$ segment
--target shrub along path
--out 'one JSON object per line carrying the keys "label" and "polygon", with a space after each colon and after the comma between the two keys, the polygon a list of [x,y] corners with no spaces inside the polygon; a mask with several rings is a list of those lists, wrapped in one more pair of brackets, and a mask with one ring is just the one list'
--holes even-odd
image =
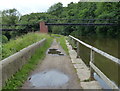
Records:
{"label": "shrub along path", "polygon": [[[22,89],[81,89],[80,82],[77,75],[75,70],[71,62],[69,57],[61,47],[56,41],[57,40],[54,40],[51,46],[46,53],[46,55],[45,59],[42,61],[43,62],[38,64],[36,69],[31,73],[28,79],[23,85]],[[52,51],[52,54],[47,54],[51,52],[49,51]],[[52,49],[53,49],[53,50],[49,50]],[[59,50],[56,50],[57,49]],[[57,53],[59,54],[56,54]]]}

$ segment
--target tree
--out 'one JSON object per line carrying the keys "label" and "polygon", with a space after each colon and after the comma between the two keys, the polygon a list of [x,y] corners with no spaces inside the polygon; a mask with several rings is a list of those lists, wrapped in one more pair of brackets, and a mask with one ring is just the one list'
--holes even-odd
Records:
{"label": "tree", "polygon": [[11,9],[7,10],[3,10],[2,13],[2,23],[5,24],[16,24],[18,22],[20,15],[20,13],[15,9]]}
{"label": "tree", "polygon": [[[9,9],[7,10],[3,10],[2,13],[2,24],[14,24],[18,23],[20,16],[19,10],[18,12],[16,9]],[[10,38],[14,38],[16,36],[16,32],[15,34],[16,31],[12,32],[10,32],[6,31],[7,32],[3,31],[5,32],[2,32],[4,36],[5,35],[8,39],[9,41]],[[15,26],[4,26],[1,28],[10,29],[14,29],[17,27]]]}
{"label": "tree", "polygon": [[53,5],[46,11],[49,13],[53,15],[57,15],[56,16],[60,14],[62,12],[63,4],[59,2],[59,3]]}

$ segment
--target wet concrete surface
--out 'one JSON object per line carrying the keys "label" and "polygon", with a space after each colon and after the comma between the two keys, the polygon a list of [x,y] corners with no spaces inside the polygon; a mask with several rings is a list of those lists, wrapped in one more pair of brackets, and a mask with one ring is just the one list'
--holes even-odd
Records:
{"label": "wet concrete surface", "polygon": [[32,86],[36,87],[40,87],[43,86],[41,87],[46,86],[53,86],[51,87],[57,86],[61,86],[65,84],[69,81],[69,77],[63,73],[57,70],[52,70],[48,71],[45,71],[35,74],[30,77],[31,78],[30,81],[32,84]]}
{"label": "wet concrete surface", "polygon": [[58,49],[56,49],[52,48],[54,49],[49,49],[47,53],[55,56],[64,56],[64,54]]}
{"label": "wet concrete surface", "polygon": [[[46,56],[42,62],[38,63],[38,64],[35,70],[31,72],[28,78],[28,79],[23,85],[21,89],[81,89],[80,82],[75,70],[68,55],[67,56],[65,52],[62,48],[58,43],[54,40],[51,46],[48,50],[46,53]],[[49,51],[52,51],[50,50],[49,49],[53,49],[55,52],[56,50],[62,52],[60,53],[64,54],[64,56],[60,56],[57,54],[48,54]],[[54,55],[56,56],[53,56]]]}

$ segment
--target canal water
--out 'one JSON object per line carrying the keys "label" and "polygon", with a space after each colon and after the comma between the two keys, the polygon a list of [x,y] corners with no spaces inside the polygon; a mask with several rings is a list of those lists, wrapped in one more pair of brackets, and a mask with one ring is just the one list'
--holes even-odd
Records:
{"label": "canal water", "polygon": [[[120,39],[106,38],[98,38],[82,37],[76,37],[78,38],[84,42],[97,48],[115,57],[120,59],[120,54],[119,50],[120,51],[119,47]],[[120,87],[120,65],[117,64],[108,59],[101,55],[97,53],[95,53],[95,57],[94,61],[96,66],[112,81],[119,87]],[[83,61],[89,66],[90,54],[90,49],[86,47],[81,44],[80,45],[80,55]]]}

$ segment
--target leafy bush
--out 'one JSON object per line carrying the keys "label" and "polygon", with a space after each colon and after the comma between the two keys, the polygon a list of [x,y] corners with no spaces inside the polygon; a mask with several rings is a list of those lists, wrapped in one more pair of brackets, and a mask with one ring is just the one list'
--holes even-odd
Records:
{"label": "leafy bush", "polygon": [[4,35],[2,35],[2,43],[7,43],[8,42],[8,38]]}

